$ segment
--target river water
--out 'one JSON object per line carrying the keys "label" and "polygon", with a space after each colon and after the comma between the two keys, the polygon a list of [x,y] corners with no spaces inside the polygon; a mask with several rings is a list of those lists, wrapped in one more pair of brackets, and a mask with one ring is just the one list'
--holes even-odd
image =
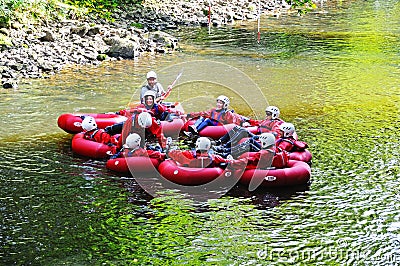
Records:
{"label": "river water", "polygon": [[[138,60],[109,62],[99,67],[72,68],[45,80],[29,80],[17,90],[1,90],[0,112],[2,119],[0,130],[0,265],[299,265],[400,265],[399,117],[400,99],[400,1],[378,1],[324,2],[323,8],[300,17],[292,15],[261,19],[261,40],[257,43],[257,23],[245,23],[223,28],[183,29],[175,34],[180,37],[181,51],[171,55],[142,57]],[[267,103],[280,107],[282,119],[295,123],[299,137],[309,143],[313,154],[312,184],[303,187],[249,191],[245,187],[236,186],[223,197],[200,203],[166,190],[157,198],[147,194],[132,178],[119,175],[105,169],[104,162],[75,156],[71,150],[71,136],[57,127],[57,118],[61,113],[78,112],[104,112],[122,109],[131,101],[137,100],[138,90],[150,68],[157,71],[165,87],[183,68],[183,74],[170,97],[171,101],[181,101],[186,111],[199,110],[211,107],[220,93],[229,94],[235,111],[259,118]]]}

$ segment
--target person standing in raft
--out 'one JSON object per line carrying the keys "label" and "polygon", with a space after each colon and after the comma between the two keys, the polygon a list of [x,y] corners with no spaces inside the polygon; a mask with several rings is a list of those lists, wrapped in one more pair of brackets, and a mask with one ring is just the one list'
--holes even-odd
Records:
{"label": "person standing in raft", "polygon": [[[274,106],[268,106],[265,111],[266,115],[264,120],[253,120],[251,119],[247,122],[252,126],[257,126],[257,135],[263,133],[270,133],[274,134],[276,138],[279,138],[280,132],[279,125],[285,122],[279,118],[280,112],[278,108]],[[247,129],[244,127],[236,126],[219,139],[215,141],[215,150],[232,147],[237,145],[241,139],[246,137],[250,137],[257,141],[258,137]],[[260,146],[253,142],[252,143],[260,148]],[[256,149],[251,151],[257,151]]]}
{"label": "person standing in raft", "polygon": [[162,131],[161,125],[157,123],[154,117],[151,116],[149,112],[144,111],[141,109],[132,109],[128,116],[128,120],[124,122],[119,123],[106,127],[105,130],[108,134],[113,135],[120,133],[123,135],[119,138],[118,147],[121,148],[125,140],[129,133],[137,133],[141,138],[141,147],[144,148],[146,136],[148,137],[155,136],[159,143],[162,148],[166,148],[166,139]]}
{"label": "person standing in raft", "polygon": [[261,145],[261,150],[257,152],[253,153],[244,153],[237,158],[242,159],[247,158],[248,162],[246,168],[247,169],[267,169],[271,167],[279,168],[283,168],[287,167],[289,158],[288,152],[284,151],[278,151],[276,147],[275,140],[275,136],[271,133],[262,133],[259,138]]}
{"label": "person standing in raft", "polygon": [[166,91],[164,90],[162,85],[158,82],[157,81],[157,74],[153,71],[149,71],[146,76],[147,80],[147,84],[141,88],[140,100],[142,104],[143,103],[143,99],[145,94],[147,91],[151,91],[155,92],[156,97],[155,98],[155,102],[158,103],[162,101],[163,97],[164,94],[165,96]]}
{"label": "person standing in raft", "polygon": [[83,128],[84,138],[85,139],[105,144],[113,147],[113,148],[111,152],[114,154],[117,148],[118,142],[117,138],[114,137],[109,134],[103,129],[98,129],[97,124],[94,118],[90,116],[85,116],[81,124],[82,128]]}
{"label": "person standing in raft", "polygon": [[147,150],[141,147],[141,139],[140,135],[136,133],[132,133],[126,138],[126,142],[122,147],[121,151],[111,157],[113,160],[113,158],[122,157],[136,157],[143,156],[156,159],[160,162],[164,160],[165,160],[165,154],[158,151],[151,150]]}
{"label": "person standing in raft", "polygon": [[206,137],[199,137],[196,142],[195,150],[170,150],[167,154],[167,156],[182,165],[182,166],[194,168],[202,168],[223,167],[230,163],[230,167],[236,169],[243,169],[246,165],[246,160],[241,160],[225,159],[218,155],[213,154],[210,150],[211,146],[211,141]]}
{"label": "person standing in raft", "polygon": [[213,108],[207,111],[197,112],[193,112],[186,115],[186,119],[199,117],[196,122],[188,127],[189,132],[184,133],[189,136],[194,135],[198,135],[199,132],[208,126],[216,126],[220,124],[229,124],[233,123],[239,125],[246,123],[246,118],[227,109],[228,108],[230,101],[228,97],[223,95],[219,95],[216,100],[216,108]]}
{"label": "person standing in raft", "polygon": [[281,137],[276,142],[277,148],[284,151],[291,152],[298,151],[302,151],[308,148],[308,144],[302,141],[299,141],[294,138],[295,130],[295,126],[291,123],[286,123],[286,122],[280,125]]}

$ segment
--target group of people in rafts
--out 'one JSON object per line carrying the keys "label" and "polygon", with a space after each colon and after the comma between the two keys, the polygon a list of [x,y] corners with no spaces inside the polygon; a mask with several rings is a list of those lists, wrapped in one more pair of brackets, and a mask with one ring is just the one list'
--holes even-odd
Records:
{"label": "group of people in rafts", "polygon": [[[141,89],[141,104],[128,110],[121,110],[115,113],[129,117],[125,122],[112,125],[102,129],[98,129],[94,117],[86,116],[82,122],[85,138],[112,146],[111,158],[121,157],[146,156],[162,161],[168,158],[174,160],[183,166],[194,167],[216,167],[227,164],[234,168],[265,168],[269,167],[282,168],[287,166],[290,152],[307,149],[307,144],[295,139],[295,128],[293,124],[285,122],[279,118],[280,112],[276,106],[268,106],[265,111],[267,116],[262,120],[255,120],[247,118],[228,109],[230,101],[228,97],[221,95],[216,98],[216,107],[207,111],[184,114],[169,108],[162,103],[170,89],[165,92],[160,83],[156,82],[157,77],[154,71],[150,71],[147,75],[148,84]],[[188,131],[182,132],[195,142],[195,150],[188,150],[170,149],[171,138],[167,139],[162,132],[162,128],[159,121],[181,118],[185,120],[197,118],[196,122],[188,127]],[[199,133],[206,127],[219,125],[221,124],[237,124],[234,128],[217,140],[212,140],[207,137],[199,137]],[[153,137],[157,138],[159,146],[147,146],[145,140]],[[250,126],[257,127],[256,134],[252,133],[246,128]],[[128,128],[128,132],[124,134],[124,126]]]}

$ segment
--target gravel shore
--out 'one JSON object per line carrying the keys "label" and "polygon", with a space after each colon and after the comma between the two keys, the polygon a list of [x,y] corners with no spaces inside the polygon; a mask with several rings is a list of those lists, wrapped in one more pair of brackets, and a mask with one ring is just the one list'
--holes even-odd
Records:
{"label": "gravel shore", "polygon": [[[161,1],[145,0],[142,8],[133,7],[129,10],[115,12],[113,22],[103,20],[91,21],[81,21],[75,20],[44,22],[40,25],[24,25],[14,22],[7,28],[0,28],[0,38],[7,40],[5,44],[0,44],[0,63],[1,85],[4,89],[17,88],[21,79],[30,78],[45,78],[56,73],[68,65],[97,65],[106,60],[132,59],[139,57],[144,53],[172,53],[179,46],[177,38],[163,31],[178,29],[185,26],[208,26],[209,16],[209,1],[198,1],[194,2],[178,0],[167,0]],[[239,20],[256,20],[260,11],[272,15],[286,10],[291,7],[285,2],[273,1],[233,0],[229,1],[212,1],[211,12],[211,25],[216,26],[222,26],[232,24]]]}

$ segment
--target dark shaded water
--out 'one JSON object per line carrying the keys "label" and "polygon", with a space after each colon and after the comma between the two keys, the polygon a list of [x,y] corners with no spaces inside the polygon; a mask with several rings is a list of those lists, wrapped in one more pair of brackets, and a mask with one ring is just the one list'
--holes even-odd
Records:
{"label": "dark shaded water", "polygon": [[[209,36],[207,29],[185,29],[179,32],[183,51],[174,55],[109,63],[97,68],[84,68],[66,71],[48,80],[36,80],[16,91],[2,91],[0,105],[1,122],[0,131],[0,263],[6,265],[183,265],[279,265],[286,264],[309,265],[398,265],[400,261],[399,121],[400,5],[397,1],[358,1],[341,5],[337,3],[320,13],[311,13],[303,17],[282,16],[278,19],[262,17],[261,44],[256,43],[256,23],[213,29]],[[156,69],[163,84],[171,83],[182,63],[195,62],[196,69],[184,64],[184,74],[170,100],[183,101],[186,111],[208,108],[221,92],[230,94],[235,111],[251,114],[262,113],[265,102],[279,106],[284,119],[296,124],[300,138],[309,143],[313,151],[312,184],[308,187],[251,192],[237,186],[224,197],[201,204],[184,199],[172,192],[153,199],[131,179],[105,170],[104,162],[77,157],[70,150],[71,136],[57,128],[57,116],[67,112],[103,112],[122,109],[131,98],[136,98],[145,73],[151,69]],[[233,67],[235,75],[240,72],[256,83],[265,99],[259,96],[253,85],[239,86],[242,90],[233,90],[229,80],[240,85],[240,80],[218,71],[216,61]],[[213,82],[194,82],[201,72],[208,73]]]}

